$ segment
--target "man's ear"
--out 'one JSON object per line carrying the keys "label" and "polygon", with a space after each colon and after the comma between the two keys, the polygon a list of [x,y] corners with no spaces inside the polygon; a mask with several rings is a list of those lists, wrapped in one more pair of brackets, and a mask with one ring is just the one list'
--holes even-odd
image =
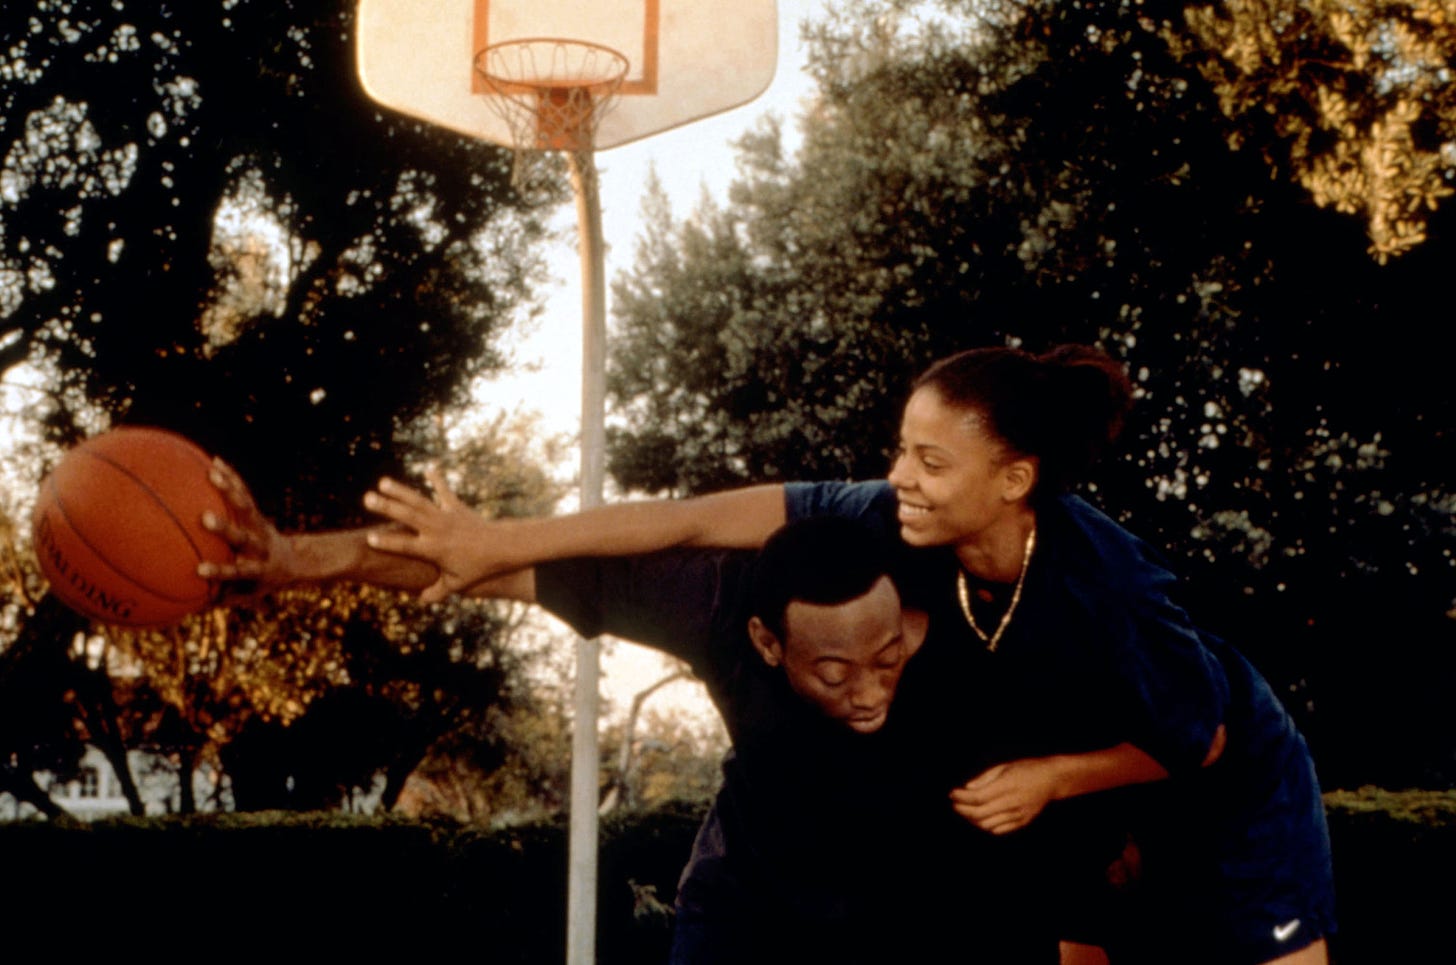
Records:
{"label": "man's ear", "polygon": [[1032,491],[1039,473],[1039,467],[1035,457],[1017,457],[1006,464],[1003,468],[1003,500],[1009,503],[1014,503],[1026,498]]}
{"label": "man's ear", "polygon": [[752,644],[767,665],[771,667],[780,667],[783,663],[783,647],[776,635],[756,616],[752,616],[748,623],[748,631]]}
{"label": "man's ear", "polygon": [[910,609],[906,609],[903,613],[902,629],[907,647],[907,659],[915,654],[924,642],[928,634],[929,615],[925,611]]}

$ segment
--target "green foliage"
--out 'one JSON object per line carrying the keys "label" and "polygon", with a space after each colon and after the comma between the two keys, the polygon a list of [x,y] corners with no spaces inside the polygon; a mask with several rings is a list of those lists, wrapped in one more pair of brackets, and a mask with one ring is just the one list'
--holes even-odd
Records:
{"label": "green foliage", "polygon": [[[15,916],[51,914],[80,869],[103,871],[126,868],[128,889],[98,891],[87,911],[88,927],[73,937],[74,948],[115,941],[107,926],[135,927],[136,915],[167,909],[170,936],[237,947],[309,947],[326,942],[333,951],[408,943],[418,951],[457,952],[463,940],[483,949],[492,962],[532,963],[559,959],[564,944],[565,822],[556,820],[491,830],[444,821],[409,821],[396,816],[276,812],[115,819],[90,825],[31,822],[0,826],[9,872],[0,883],[0,898]],[[1451,795],[1366,789],[1326,794],[1336,868],[1340,926],[1333,954],[1344,965],[1373,965],[1403,956],[1414,961],[1436,960],[1431,950],[1444,947],[1443,912],[1456,897],[1449,873],[1456,846]],[[601,822],[597,958],[602,964],[664,961],[671,919],[664,911],[704,810],[703,805],[677,802],[646,812],[613,814]],[[146,895],[153,904],[143,907],[133,895]]]}
{"label": "green foliage", "polygon": [[425,818],[447,818],[480,826],[544,819],[562,813],[569,797],[571,733],[564,693],[552,693],[549,688],[536,688],[527,699],[518,693],[510,704],[489,707],[466,727],[461,727],[436,742],[405,783],[395,809],[402,813]]}
{"label": "green foliage", "polygon": [[[86,911],[87,926],[67,940],[76,955],[113,947],[116,934],[152,917],[164,917],[169,940],[276,954],[280,946],[300,955],[316,949],[331,956],[408,946],[414,953],[458,955],[461,948],[478,948],[491,962],[527,965],[559,959],[565,946],[566,826],[560,819],[489,831],[442,821],[404,821],[396,818],[278,812],[119,820],[76,826],[37,822],[0,825],[9,874],[0,881],[0,899],[13,914],[50,921],[78,874],[112,875],[125,868],[126,888],[97,888]],[[670,901],[702,809],[682,806],[603,821],[599,883],[597,962],[623,965],[665,960],[671,918],[633,913],[644,890]]]}
{"label": "green foliage", "polygon": [[[802,143],[791,158],[774,121],[739,142],[740,175],[723,206],[706,203],[680,221],[650,196],[650,225],[633,268],[616,281],[617,338],[609,384],[618,414],[608,464],[624,487],[683,495],[764,480],[882,477],[909,378],[935,358],[972,345],[1096,343],[1127,364],[1140,396],[1116,456],[1102,465],[1085,492],[1170,556],[1186,579],[1195,616],[1239,645],[1275,683],[1311,739],[1326,776],[1339,783],[1450,784],[1456,765],[1440,696],[1456,685],[1451,578],[1456,566],[1456,506],[1446,468],[1456,463],[1456,409],[1445,386],[1454,330],[1430,313],[1447,300],[1451,213],[1429,165],[1445,123],[1411,123],[1409,142],[1359,126],[1333,139],[1310,131],[1331,12],[1321,4],[1238,5],[1238,26],[1204,20],[1205,5],[1086,2],[920,3],[865,0],[841,5],[808,32],[819,96],[800,119]],[[1425,91],[1441,113],[1450,83],[1428,70],[1396,83],[1408,46],[1383,45],[1377,29],[1338,58],[1347,103],[1361,90],[1371,117]],[[1415,231],[1386,236],[1406,254],[1381,260],[1386,181],[1340,181],[1346,202],[1327,201],[1306,174],[1379,145],[1409,175],[1399,193]],[[1236,49],[1216,45],[1263,23],[1269,54],[1252,74]],[[1425,14],[1391,10],[1388,22],[1399,33]],[[1432,23],[1421,42],[1446,51],[1445,27]]]}
{"label": "green foliage", "polygon": [[490,337],[527,299],[540,263],[529,247],[544,231],[536,212],[510,191],[507,152],[384,111],[370,102],[357,81],[352,34],[353,3],[116,4],[99,0],[33,0],[0,23],[0,106],[4,191],[0,193],[0,282],[7,335],[0,368],[28,359],[49,374],[61,405],[49,414],[61,439],[70,439],[78,388],[117,421],[155,423],[181,431],[235,463],[253,483],[268,511],[288,524],[330,524],[358,516],[357,497],[378,474],[403,462],[398,434],[413,421],[464,398],[470,379],[501,364]]}
{"label": "green foliage", "polygon": [[1336,892],[1340,931],[1333,949],[1335,961],[1355,965],[1396,960],[1440,961],[1448,940],[1442,929],[1456,892],[1450,872],[1456,857],[1456,798],[1448,791],[1390,790],[1368,787],[1332,793],[1325,795],[1336,873]]}
{"label": "green foliage", "polygon": [[1392,821],[1402,824],[1418,825],[1425,828],[1445,828],[1456,827],[1456,790],[1394,790],[1371,786],[1366,786],[1355,790],[1342,790],[1327,792],[1324,796],[1327,808],[1342,815],[1342,820],[1351,821],[1361,820]]}
{"label": "green foliage", "polygon": [[[544,655],[540,645],[525,643],[515,631],[521,616],[508,606],[461,599],[423,608],[407,594],[341,584],[285,590],[248,606],[213,610],[165,630],[108,634],[118,654],[113,669],[118,687],[125,693],[124,716],[132,744],[177,757],[185,773],[202,760],[225,772],[232,805],[240,810],[337,807],[370,790],[382,778],[382,804],[394,808],[410,776],[423,764],[424,777],[448,775],[463,763],[485,785],[496,771],[515,771],[522,756],[541,752],[507,723],[519,716],[539,714],[544,701],[531,681]],[[471,480],[460,495],[493,515],[546,513],[560,489],[532,458],[531,426],[499,420],[465,428],[441,463],[445,471]],[[482,822],[520,803],[486,794],[469,814]]]}
{"label": "green foliage", "polygon": [[[86,740],[105,749],[123,783],[130,776],[123,758],[127,747],[161,755],[184,780],[177,806],[186,813],[205,803],[243,809],[336,807],[368,794],[381,779],[383,805],[392,808],[415,770],[425,784],[465,770],[475,807],[461,812],[483,823],[507,813],[553,813],[561,804],[567,727],[558,720],[559,741],[540,739],[551,695],[536,684],[551,644],[521,637],[519,609],[473,600],[422,607],[405,594],[349,585],[289,589],[245,606],[212,609],[168,628],[143,631],[91,626],[44,593],[32,557],[20,551],[12,533],[3,617],[9,638],[0,650],[0,745],[11,764],[0,775],[0,789],[43,809],[51,806],[30,775],[39,770],[64,778],[74,773]],[[532,458],[539,446],[530,425],[501,420],[459,428],[442,466],[471,480],[461,492],[484,511],[498,515],[546,513],[561,489]],[[188,777],[204,762],[224,777],[212,802],[193,801]]]}
{"label": "green foliage", "polygon": [[[809,35],[822,96],[802,121],[804,142],[794,163],[785,163],[778,128],[770,126],[740,143],[742,174],[726,211],[703,207],[675,230],[658,211],[635,272],[616,288],[621,335],[612,384],[613,396],[642,439],[640,450],[619,433],[614,466],[657,465],[656,476],[622,474],[624,484],[691,491],[755,479],[872,476],[884,471],[898,405],[910,377],[931,359],[963,346],[1006,341],[1107,340],[1115,350],[1142,336],[1144,318],[1157,319],[1157,331],[1208,330],[1201,291],[1218,289],[1255,227],[1244,223],[1248,165],[1222,145],[1211,107],[1184,93],[1189,71],[1171,63],[1158,34],[1106,5],[1033,7],[1000,19],[969,13],[922,28],[887,4],[848,4]],[[1139,64],[1174,74],[1130,90],[1126,79]],[[1090,40],[1087,21],[1101,17],[1105,33]]]}
{"label": "green foliage", "polygon": [[65,779],[75,777],[85,747],[84,712],[76,699],[87,669],[73,658],[68,644],[84,622],[52,599],[28,618],[8,646],[0,651],[0,790],[57,817],[58,812],[34,781],[35,771],[46,771]]}
{"label": "green foliage", "polygon": [[[91,0],[28,0],[0,20],[0,366],[45,388],[28,407],[52,447],[32,447],[8,505],[22,504],[60,446],[115,422],[158,424],[180,431],[237,466],[280,527],[316,529],[360,520],[359,495],[380,476],[441,452],[443,412],[466,399],[473,380],[501,366],[492,339],[531,302],[542,264],[531,246],[545,235],[541,212],[564,194],[524,199],[511,190],[509,153],[385,111],[370,101],[356,79],[352,1],[147,5]],[[40,760],[59,772],[81,736],[109,735],[168,756],[184,776],[201,760],[226,767],[234,802],[247,807],[318,807],[341,802],[384,772],[389,803],[415,765],[438,745],[472,734],[484,767],[499,766],[501,736],[488,722],[493,707],[522,711],[531,704],[519,674],[533,656],[507,647],[512,615],[478,605],[419,609],[395,596],[342,587],[294,593],[249,608],[208,613],[162,633],[96,632],[123,707],[91,709],[53,699],[53,709],[77,734],[50,725],[46,744],[17,733],[4,752],[26,745],[17,772]],[[529,458],[519,427],[470,427],[457,457],[465,471],[481,470],[477,497],[500,513],[539,513],[555,499],[551,482]],[[65,666],[71,644],[35,616],[35,593],[14,580],[3,636],[44,634],[36,649]],[[0,676],[0,687],[42,696],[57,690],[32,673]],[[185,779],[181,808],[195,806]]]}
{"label": "green foliage", "polygon": [[622,724],[609,727],[603,737],[603,754],[616,758],[615,766],[607,766],[608,786],[602,805],[611,814],[620,808],[649,810],[676,801],[710,801],[722,782],[722,759],[730,744],[720,719],[699,720],[679,709],[664,709],[647,705],[652,694],[668,683],[687,679],[691,672],[685,667],[665,675],[636,694]]}
{"label": "green foliage", "polygon": [[1429,216],[1450,195],[1453,160],[1448,147],[1456,131],[1456,91],[1448,67],[1456,36],[1449,5],[1438,0],[1396,3],[1289,0],[1274,3],[1238,1],[1216,5],[1190,5],[1185,15],[1206,74],[1215,85],[1223,111],[1245,125],[1271,128],[1252,144],[1271,166],[1298,179],[1319,205],[1359,216],[1367,226],[1371,253],[1381,262],[1426,242]]}

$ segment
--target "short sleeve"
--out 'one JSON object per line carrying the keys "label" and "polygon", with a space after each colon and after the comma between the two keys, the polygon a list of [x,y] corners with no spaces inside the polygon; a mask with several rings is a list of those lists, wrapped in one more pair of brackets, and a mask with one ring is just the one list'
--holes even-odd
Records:
{"label": "short sleeve", "polygon": [[1114,709],[1119,731],[1172,773],[1200,768],[1218,729],[1230,712],[1230,685],[1224,667],[1186,611],[1176,602],[1177,578],[1153,548],[1080,500],[1068,496],[1042,514],[1049,538],[1049,554],[1060,557],[1055,572],[1072,596],[1073,610],[1087,614],[1091,635],[1101,643],[1100,667],[1109,707]]}
{"label": "short sleeve", "polygon": [[1230,688],[1220,660],[1206,646],[1184,611],[1161,593],[1150,593],[1130,607],[1125,624],[1117,628],[1122,644],[1116,648],[1116,674],[1123,687],[1132,712],[1130,723],[1136,744],[1160,762],[1172,774],[1201,767],[1219,726],[1225,722],[1229,711]]}
{"label": "short sleeve", "polygon": [[807,517],[829,515],[858,520],[873,528],[879,537],[888,538],[897,535],[898,527],[895,521],[895,498],[893,488],[884,480],[865,482],[793,482],[785,485],[785,499],[786,517],[790,522]]}
{"label": "short sleeve", "polygon": [[540,564],[536,570],[536,601],[586,638],[607,634],[656,648],[680,658],[700,671],[710,659],[715,632],[745,581],[750,555],[739,551],[678,549],[639,556],[615,558],[579,558]]}

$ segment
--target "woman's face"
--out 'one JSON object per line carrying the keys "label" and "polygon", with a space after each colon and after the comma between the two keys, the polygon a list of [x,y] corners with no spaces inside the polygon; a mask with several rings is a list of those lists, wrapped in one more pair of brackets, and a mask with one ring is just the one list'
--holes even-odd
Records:
{"label": "woman's face", "polygon": [[909,545],[922,546],[953,544],[977,538],[1015,509],[1025,496],[1026,460],[1014,460],[1004,443],[987,432],[982,416],[975,411],[948,406],[934,388],[922,388],[913,394],[903,412],[899,448],[888,479],[898,493],[901,536]]}

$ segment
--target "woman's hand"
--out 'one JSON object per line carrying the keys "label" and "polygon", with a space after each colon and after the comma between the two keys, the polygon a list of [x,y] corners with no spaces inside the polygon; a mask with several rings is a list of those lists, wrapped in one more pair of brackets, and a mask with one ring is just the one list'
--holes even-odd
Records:
{"label": "woman's hand", "polygon": [[[1111,747],[1078,753],[1017,760],[994,766],[950,794],[953,806],[959,814],[990,833],[1001,834],[1026,826],[1053,800],[1072,798],[1113,788],[1166,779],[1169,773],[1156,759],[1130,742],[1125,742]],[[1215,760],[1222,751],[1225,735],[1220,724],[1204,766]]]}
{"label": "woman's hand", "polygon": [[367,509],[392,521],[396,526],[388,529],[371,531],[367,537],[370,548],[427,562],[438,568],[439,578],[421,592],[420,601],[426,603],[438,602],[485,579],[517,568],[492,557],[490,550],[493,538],[500,537],[491,532],[492,523],[468,507],[453,494],[438,468],[425,473],[434,493],[434,500],[392,479],[382,479],[375,490],[366,494],[364,504]]}
{"label": "woman's hand", "polygon": [[259,510],[248,488],[236,471],[220,459],[214,459],[209,478],[227,504],[229,511],[225,518],[209,511],[204,513],[201,522],[204,527],[222,538],[235,554],[232,563],[203,562],[198,565],[197,572],[200,577],[219,583],[220,602],[251,599],[293,582],[296,576],[291,544]]}
{"label": "woman's hand", "polygon": [[996,765],[950,793],[953,809],[982,830],[998,835],[1012,832],[1030,824],[1052,800],[1056,799],[1061,774],[1055,758],[1029,758]]}

